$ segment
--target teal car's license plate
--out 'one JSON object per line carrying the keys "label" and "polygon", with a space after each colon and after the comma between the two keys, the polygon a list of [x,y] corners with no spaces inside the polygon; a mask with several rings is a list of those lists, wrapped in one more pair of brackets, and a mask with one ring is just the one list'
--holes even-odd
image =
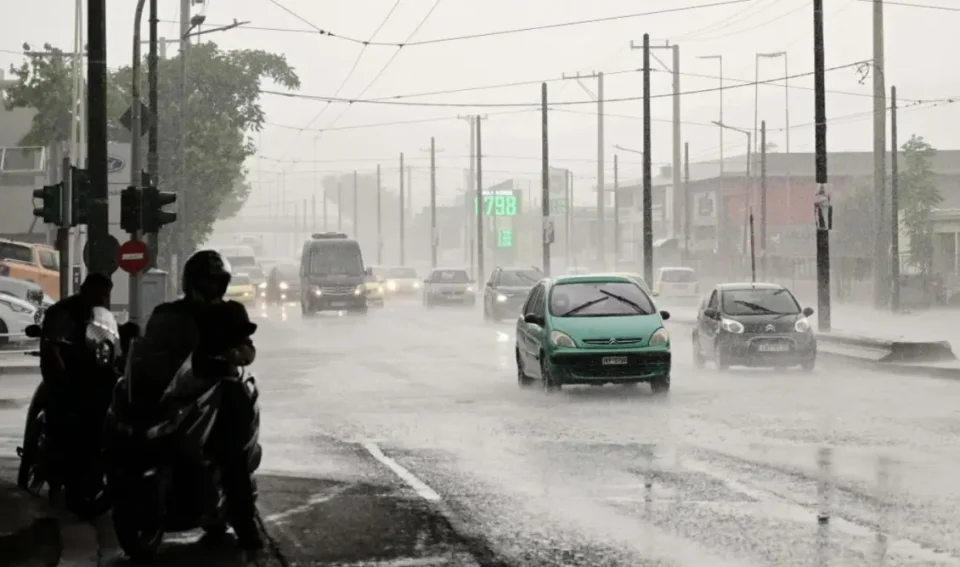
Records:
{"label": "teal car's license plate", "polygon": [[626,365],[628,360],[626,356],[612,356],[610,357],[602,357],[602,365]]}

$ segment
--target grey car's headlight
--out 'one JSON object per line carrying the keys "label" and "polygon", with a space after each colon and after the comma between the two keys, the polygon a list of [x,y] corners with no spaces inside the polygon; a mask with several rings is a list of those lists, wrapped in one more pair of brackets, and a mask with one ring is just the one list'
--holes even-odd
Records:
{"label": "grey car's headlight", "polygon": [[316,296],[318,297],[322,295],[322,290],[318,287],[314,286],[312,289],[312,293]]}
{"label": "grey car's headlight", "polygon": [[508,297],[502,294],[498,294],[496,297],[497,302],[506,302]]}
{"label": "grey car's headlight", "polygon": [[354,295],[358,296],[364,294],[366,290],[366,288],[365,284],[358,284],[354,291]]}
{"label": "grey car's headlight", "polygon": [[730,319],[721,319],[721,328],[725,331],[734,334],[742,334],[745,330],[743,325],[738,321]]}
{"label": "grey car's headlight", "polygon": [[267,286],[266,282],[263,282],[258,285],[258,286],[259,289],[263,290],[267,288]]}
{"label": "grey car's headlight", "polygon": [[808,319],[804,317],[797,320],[795,324],[795,328],[796,332],[803,333],[809,332],[811,330],[811,326]]}
{"label": "grey car's headlight", "polygon": [[467,286],[465,290],[466,293],[472,293],[474,292],[474,288],[471,286]]}
{"label": "grey car's headlight", "polygon": [[286,282],[280,282],[278,287],[279,287],[280,290],[286,290],[290,287],[289,286]]}

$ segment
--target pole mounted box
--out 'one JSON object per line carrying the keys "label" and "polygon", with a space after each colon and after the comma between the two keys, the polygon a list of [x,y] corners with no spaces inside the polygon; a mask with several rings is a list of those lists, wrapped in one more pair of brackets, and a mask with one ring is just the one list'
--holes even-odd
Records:
{"label": "pole mounted box", "polygon": [[142,197],[141,192],[137,187],[129,186],[121,192],[121,229],[130,234],[134,234],[140,230],[142,225]]}
{"label": "pole mounted box", "polygon": [[158,233],[160,228],[177,220],[177,214],[163,210],[163,207],[175,203],[177,199],[176,193],[163,191],[159,191],[156,187],[148,186],[143,189],[142,201],[143,205],[143,233]]}
{"label": "pole mounted box", "polygon": [[42,219],[44,223],[60,226],[62,223],[62,218],[61,197],[63,189],[63,183],[59,183],[51,185],[47,185],[40,189],[33,190],[33,198],[42,200],[42,207],[34,207],[33,214],[34,216]]}

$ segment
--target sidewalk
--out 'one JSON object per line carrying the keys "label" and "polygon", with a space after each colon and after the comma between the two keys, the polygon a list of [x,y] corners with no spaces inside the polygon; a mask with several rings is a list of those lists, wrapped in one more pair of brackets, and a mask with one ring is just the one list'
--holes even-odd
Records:
{"label": "sidewalk", "polygon": [[60,521],[44,500],[30,495],[5,479],[0,479],[0,528],[0,563],[6,566],[27,565],[55,565],[59,561],[62,548],[60,533]]}
{"label": "sidewalk", "polygon": [[39,373],[39,357],[30,356],[15,352],[5,353],[0,352],[0,375],[7,374],[28,374]]}

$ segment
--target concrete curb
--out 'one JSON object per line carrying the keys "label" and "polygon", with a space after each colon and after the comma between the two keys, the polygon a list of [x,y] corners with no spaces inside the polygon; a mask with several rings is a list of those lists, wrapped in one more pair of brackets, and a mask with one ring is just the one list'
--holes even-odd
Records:
{"label": "concrete curb", "polygon": [[[960,364],[953,362],[924,364],[918,363],[881,362],[881,358],[870,352],[849,348],[843,341],[825,334],[816,333],[818,342],[817,351],[818,357],[824,357],[876,371],[893,374],[940,378],[960,380]],[[697,322],[690,320],[672,318],[668,320],[676,325],[692,329]],[[877,343],[891,342],[877,339]]]}
{"label": "concrete curb", "polygon": [[40,369],[39,365],[33,366],[4,366],[0,365],[0,375],[25,375],[38,374],[40,373]]}
{"label": "concrete curb", "polygon": [[54,567],[60,563],[64,547],[61,532],[62,522],[57,512],[49,508],[47,504],[40,499],[17,488],[11,483],[1,481],[2,487],[12,495],[7,503],[21,510],[12,510],[8,512],[11,516],[17,514],[22,515],[26,525],[14,526],[13,531],[0,533],[0,563],[11,566],[22,565],[36,566],[41,565]]}

